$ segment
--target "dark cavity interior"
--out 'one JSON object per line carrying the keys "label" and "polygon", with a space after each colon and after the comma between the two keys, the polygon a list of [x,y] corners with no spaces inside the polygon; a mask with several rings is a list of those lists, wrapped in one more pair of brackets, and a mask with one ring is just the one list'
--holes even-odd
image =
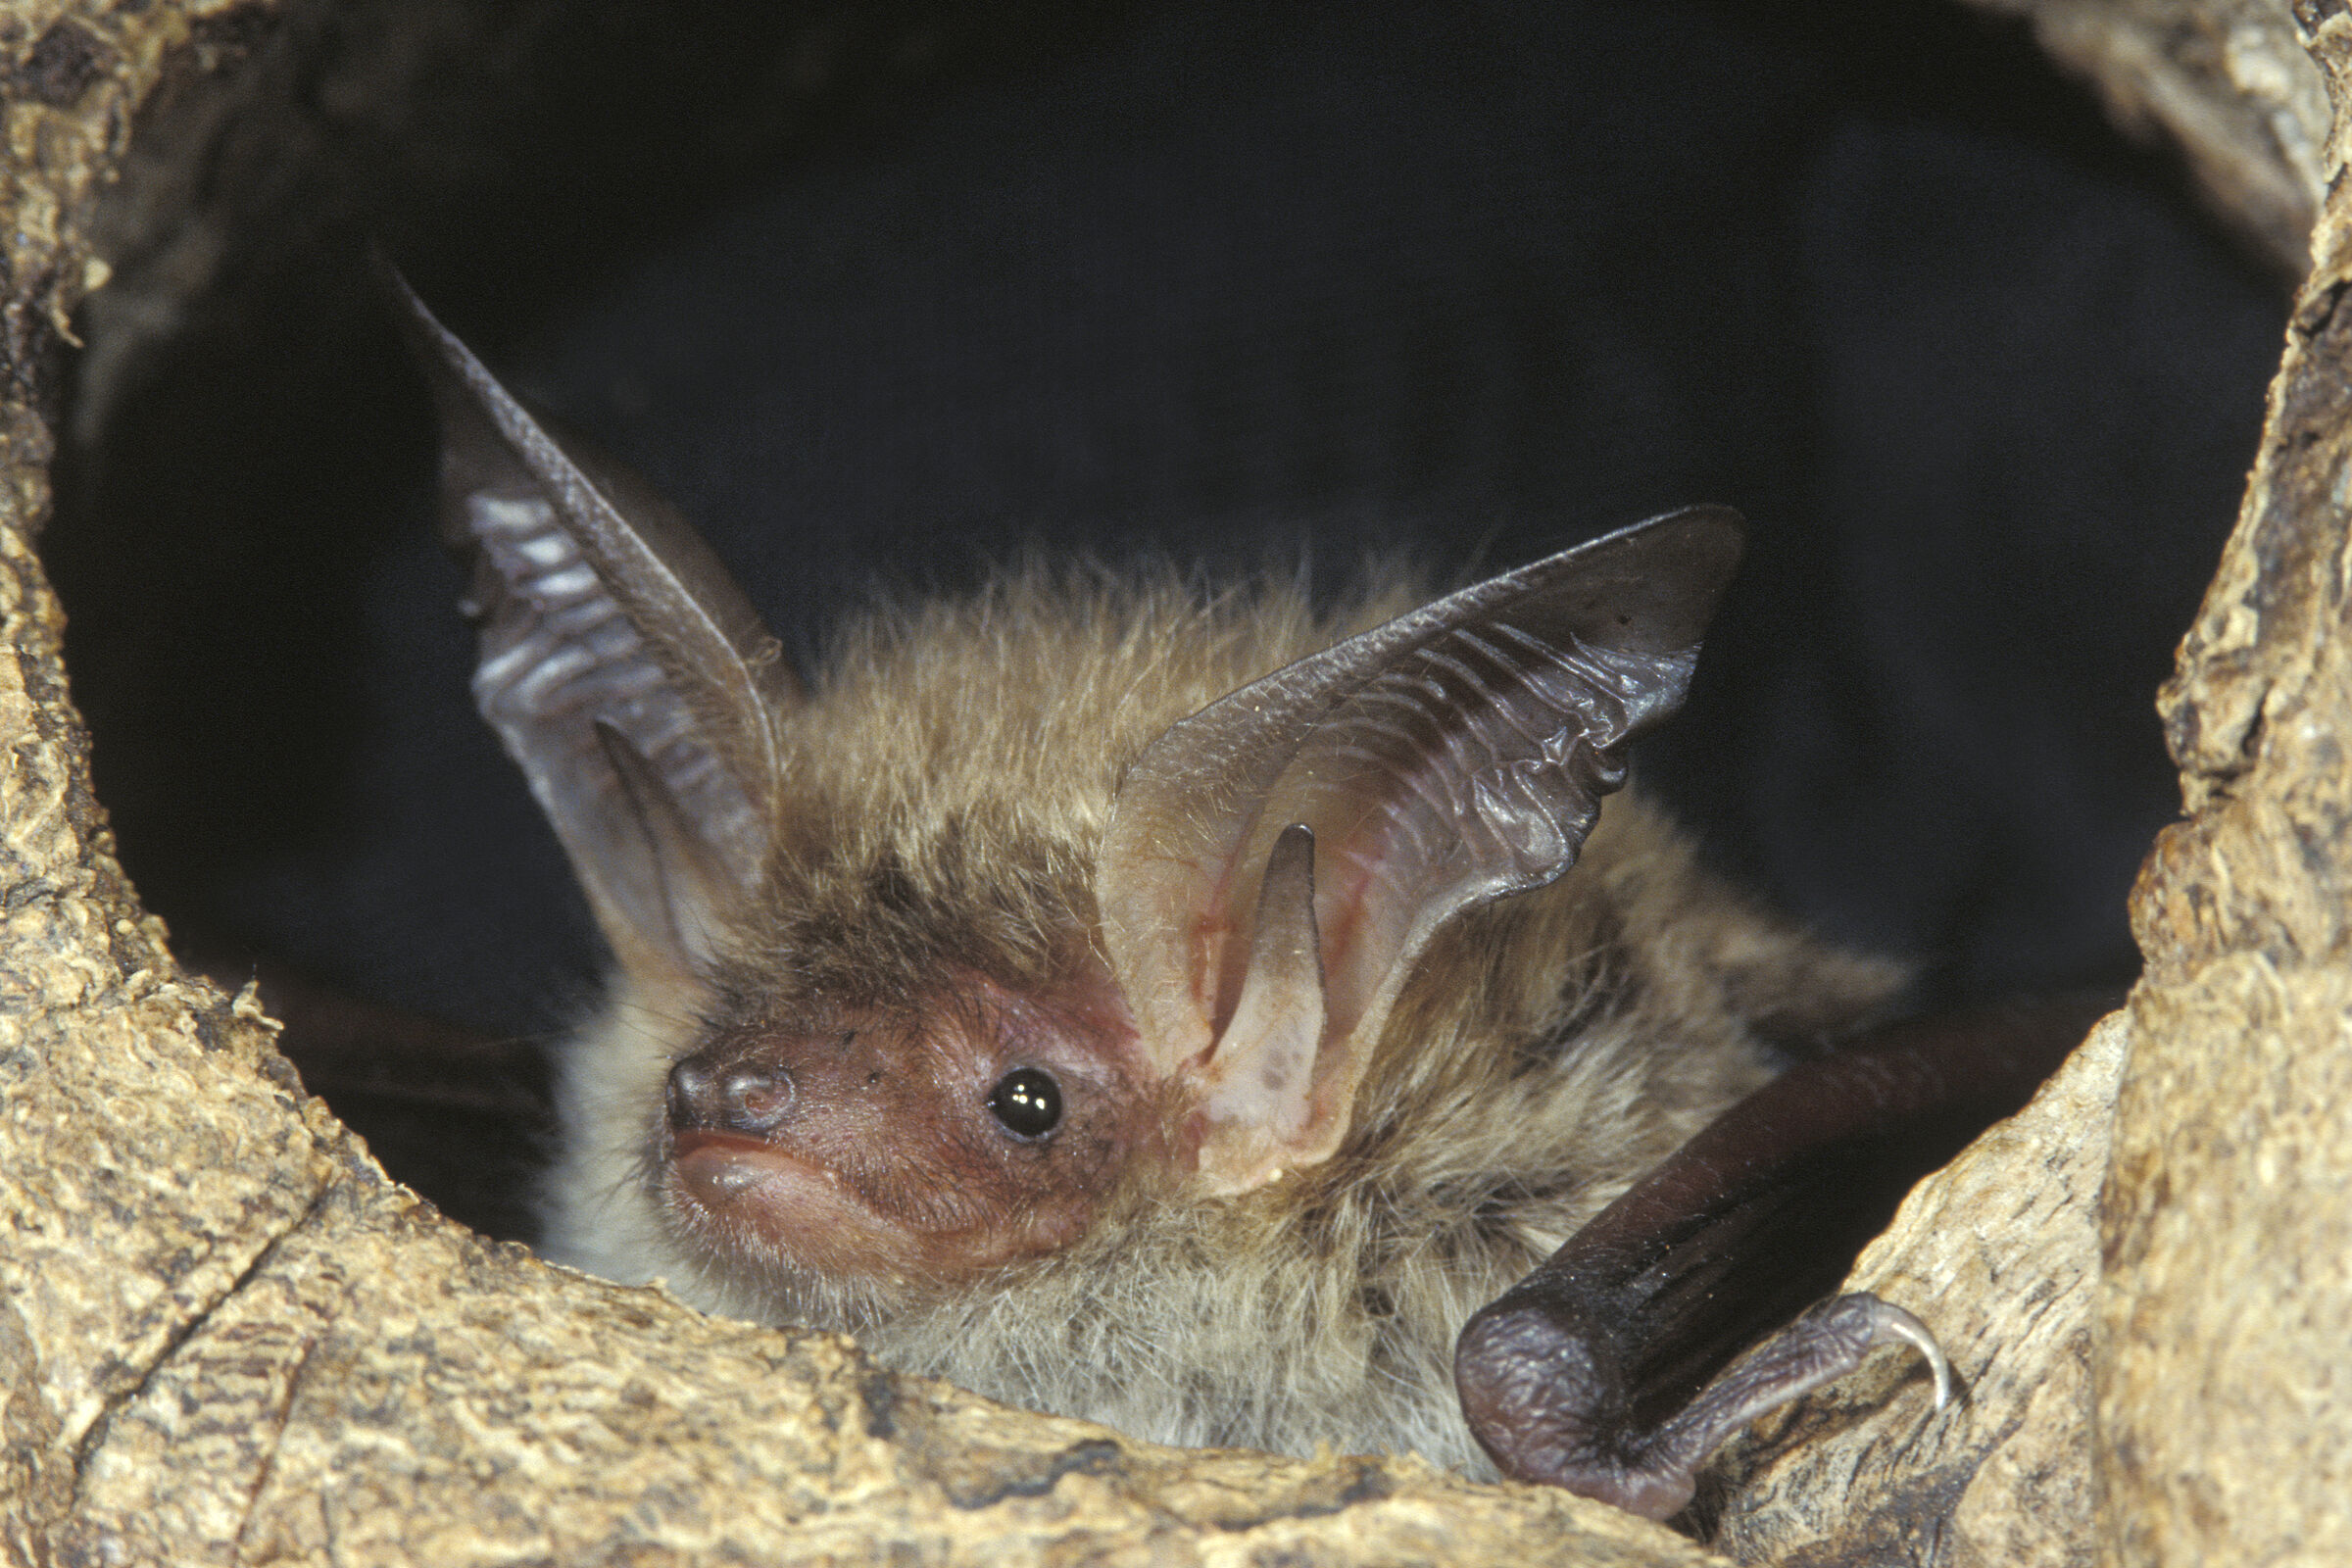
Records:
{"label": "dark cavity interior", "polygon": [[559,0],[497,8],[375,0],[220,29],[226,73],[179,84],[143,125],[101,248],[117,278],[88,305],[50,563],[73,618],[68,653],[125,863],[193,961],[231,985],[258,973],[303,1073],[400,1176],[484,1231],[529,1235],[528,1180],[549,1137],[546,1044],[592,997],[601,952],[556,845],[468,703],[460,574],[429,540],[427,410],[363,265],[371,237],[515,387],[647,474],[702,526],[801,660],[876,581],[955,589],[1017,549],[1167,554],[1228,571],[1306,557],[1330,585],[1367,549],[1401,551],[1453,582],[1690,501],[1739,506],[1755,540],[1685,713],[1638,761],[1727,871],[1831,934],[1921,962],[1923,1007],[2131,975],[2125,890],[2177,798],[2150,702],[2230,525],[2283,324],[2285,288],[2204,216],[2169,161],[2126,145],[2019,32],[1941,0],[1194,4],[699,8]]}

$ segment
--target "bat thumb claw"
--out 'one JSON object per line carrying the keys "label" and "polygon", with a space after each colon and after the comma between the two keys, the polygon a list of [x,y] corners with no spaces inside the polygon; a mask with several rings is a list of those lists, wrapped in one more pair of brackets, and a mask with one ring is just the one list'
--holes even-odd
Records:
{"label": "bat thumb claw", "polygon": [[1956,1379],[1948,1357],[1926,1324],[1906,1310],[1868,1294],[1840,1298],[1855,1303],[1870,1325],[1871,1343],[1878,1346],[1900,1341],[1915,1348],[1928,1363],[1936,1383],[1935,1407],[1940,1412],[1956,1398]]}

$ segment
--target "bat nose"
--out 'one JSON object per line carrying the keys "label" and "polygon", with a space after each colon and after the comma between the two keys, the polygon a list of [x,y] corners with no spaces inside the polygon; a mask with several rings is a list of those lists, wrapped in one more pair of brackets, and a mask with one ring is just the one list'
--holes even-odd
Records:
{"label": "bat nose", "polygon": [[714,1131],[762,1136],[772,1131],[789,1113],[796,1093],[791,1075],[780,1067],[742,1062],[722,1066],[698,1055],[677,1062],[670,1071],[666,1091],[667,1112],[672,1129]]}

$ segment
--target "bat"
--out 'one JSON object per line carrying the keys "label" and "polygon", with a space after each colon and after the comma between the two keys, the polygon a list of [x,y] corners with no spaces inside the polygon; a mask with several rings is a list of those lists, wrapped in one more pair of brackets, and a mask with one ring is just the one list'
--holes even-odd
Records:
{"label": "bat", "polygon": [[614,958],[609,1000],[566,1046],[558,1093],[565,1148],[548,1189],[547,1254],[624,1283],[659,1279],[711,1311],[848,1330],[886,1364],[1170,1444],[1417,1451],[1446,1464],[1557,1483],[1663,1518],[1686,1505],[1706,1455],[1740,1424],[1904,1340],[1949,1375],[1919,1321],[1870,1296],[1838,1297],[1733,1357],[1838,1278],[1790,1250],[1853,1228],[1854,1205],[1827,1201],[1862,1165],[1916,1160],[1945,1123],[2019,1098],[2065,1033],[2034,1019],[1868,1034],[1904,984],[1899,965],[1818,943],[1714,878],[1670,824],[1623,786],[1626,744],[1675,711],[1743,540],[1736,513],[1692,506],[1430,601],[1388,573],[1323,611],[1289,581],[1209,586],[1177,571],[1031,564],[961,600],[906,600],[849,619],[805,685],[708,547],[641,481],[539,422],[393,277],[442,422],[442,528],[472,568],[476,699],[560,838]]}

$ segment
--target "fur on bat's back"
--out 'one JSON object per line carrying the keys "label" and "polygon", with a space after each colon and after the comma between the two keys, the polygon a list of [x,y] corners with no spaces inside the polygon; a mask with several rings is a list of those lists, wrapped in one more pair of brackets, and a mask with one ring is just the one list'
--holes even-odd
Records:
{"label": "fur on bat's back", "polygon": [[1578,863],[1553,886],[1472,912],[1442,933],[1416,968],[1377,1046],[1338,1156],[1233,1200],[1130,1179],[1084,1240],[970,1289],[885,1288],[711,1264],[665,1235],[647,1175],[666,1073],[715,1007],[790,1007],[799,995],[916,996],[943,971],[975,970],[1009,988],[1057,985],[1102,964],[1093,901],[1094,860],[1124,766],[1168,724],[1254,678],[1413,607],[1425,596],[1400,571],[1375,572],[1336,610],[1318,613],[1297,583],[1271,579],[1217,592],[1177,574],[1027,568],[961,600],[906,601],[856,618],[839,633],[805,707],[784,717],[788,800],[762,895],[734,915],[707,980],[662,985],[620,976],[609,1007],[569,1047],[563,1088],[567,1149],[550,1191],[547,1250],[560,1259],[622,1281],[665,1277],[689,1299],[734,1315],[850,1329],[883,1361],[1012,1401],[1171,1443],[1417,1451],[1442,1462],[1482,1467],[1453,1402],[1449,1358],[1457,1328],[1719,1110],[1768,1077],[1775,1051],[1836,1036],[1882,1007],[1902,980],[1894,965],[1831,950],[1767,915],[1703,869],[1665,818],[1630,792],[1609,802]]}

